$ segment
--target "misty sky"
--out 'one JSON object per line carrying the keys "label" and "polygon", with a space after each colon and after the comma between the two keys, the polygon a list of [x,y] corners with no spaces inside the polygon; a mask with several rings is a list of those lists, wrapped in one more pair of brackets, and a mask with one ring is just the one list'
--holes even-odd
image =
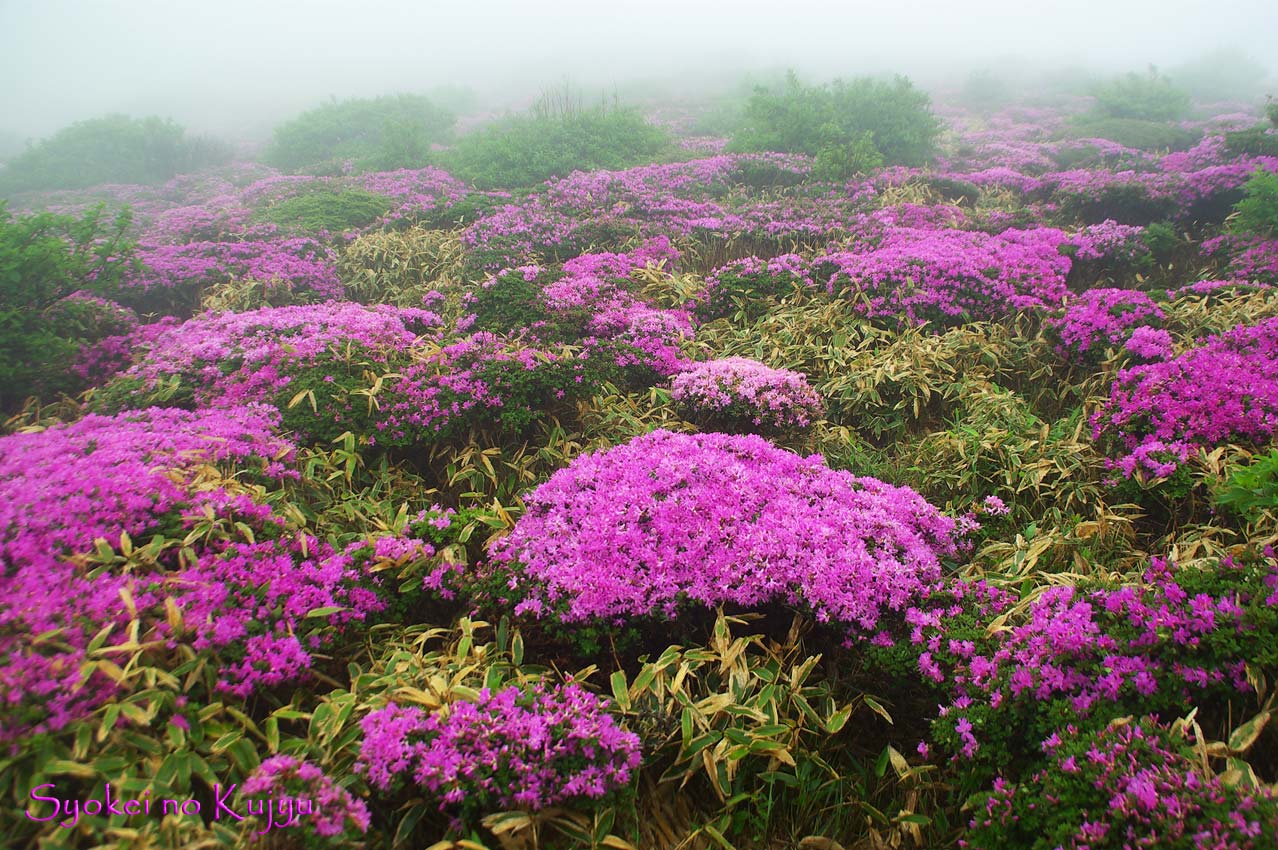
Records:
{"label": "misty sky", "polygon": [[639,3],[593,0],[0,0],[0,131],[24,137],[45,135],[70,122],[111,112],[167,115],[194,129],[252,135],[323,98],[423,90],[456,83],[515,100],[568,77],[581,84],[609,88],[635,78],[686,81],[715,68],[730,71],[795,66],[822,76],[900,70],[922,81],[943,80],[971,67],[1025,61],[1106,71],[1140,69],[1152,62],[1165,68],[1222,45],[1234,46],[1273,68],[1278,26],[1274,0],[1049,0],[977,0],[973,2],[833,2],[829,0],[645,0]]}

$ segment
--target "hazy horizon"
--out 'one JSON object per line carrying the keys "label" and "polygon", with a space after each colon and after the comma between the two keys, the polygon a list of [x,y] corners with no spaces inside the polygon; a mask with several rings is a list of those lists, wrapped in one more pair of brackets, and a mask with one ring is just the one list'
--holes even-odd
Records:
{"label": "hazy horizon", "polygon": [[601,6],[579,0],[559,0],[534,6],[514,0],[488,0],[461,6],[388,0],[369,0],[356,11],[335,0],[200,3],[151,0],[51,0],[33,5],[0,0],[0,67],[8,84],[0,95],[0,135],[28,141],[44,137],[73,122],[114,112],[170,117],[194,131],[211,131],[235,141],[262,138],[275,123],[327,99],[422,91],[444,86],[470,87],[491,107],[518,104],[542,89],[569,78],[586,90],[631,90],[644,83],[672,92],[729,86],[744,73],[793,67],[816,79],[876,72],[904,72],[926,87],[958,85],[967,71],[1015,67],[1030,74],[1054,68],[1101,74],[1158,66],[1164,70],[1225,46],[1266,65],[1271,83],[1276,72],[1265,51],[1278,40],[1278,15],[1262,0],[1220,3],[1209,7],[1183,0],[1159,3],[1047,2],[1030,11],[1009,0],[987,0],[961,8],[929,2],[903,2],[890,11],[868,3],[836,4],[815,0],[690,3],[667,0]]}

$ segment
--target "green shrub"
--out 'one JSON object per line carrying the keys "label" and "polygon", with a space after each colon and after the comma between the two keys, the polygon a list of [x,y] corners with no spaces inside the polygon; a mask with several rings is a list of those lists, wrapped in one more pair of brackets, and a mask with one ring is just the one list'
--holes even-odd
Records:
{"label": "green shrub", "polygon": [[1092,92],[1097,102],[1096,113],[1113,118],[1123,118],[1147,121],[1171,121],[1182,117],[1188,112],[1190,105],[1189,95],[1172,84],[1171,80],[1151,67],[1145,75],[1132,72],[1114,78],[1093,88]]}
{"label": "green shrub", "polygon": [[857,176],[871,173],[883,165],[883,156],[875,145],[873,132],[867,131],[849,143],[828,145],[819,150],[816,156],[813,168],[813,176],[819,180],[844,180]]}
{"label": "green shrub", "polygon": [[333,189],[322,186],[276,203],[258,212],[254,217],[258,221],[275,224],[285,229],[311,233],[323,231],[336,234],[370,225],[390,211],[393,202],[387,197],[360,189]]}
{"label": "green shrub", "polygon": [[1278,236],[1278,174],[1259,169],[1244,185],[1244,197],[1234,207],[1235,213],[1230,227],[1236,232],[1266,236]]}
{"label": "green shrub", "polygon": [[123,237],[131,221],[127,213],[122,213],[110,224],[103,221],[100,207],[79,218],[48,213],[14,218],[0,202],[0,410],[13,409],[26,395],[69,390],[75,384],[69,368],[83,341],[111,333],[114,320],[108,310],[99,316],[92,309],[57,309],[68,297],[80,290],[108,294],[117,283],[132,255],[132,245]]}
{"label": "green shrub", "polygon": [[1235,471],[1217,491],[1214,500],[1216,504],[1253,523],[1258,522],[1266,511],[1272,517],[1278,517],[1278,450],[1272,450],[1267,454],[1256,457],[1252,463]]}
{"label": "green shrub", "polygon": [[330,102],[310,110],[277,127],[261,161],[289,172],[337,173],[349,159],[357,169],[387,170],[424,166],[429,158],[431,144],[445,139],[455,120],[454,116],[422,95],[399,94],[372,98],[357,98]]}
{"label": "green shrub", "polygon": [[922,165],[933,155],[942,124],[931,111],[929,97],[901,75],[889,82],[867,77],[820,86],[804,85],[792,72],[783,90],[758,88],[746,106],[744,128],[731,140],[733,150],[798,152],[818,156],[825,150],[827,160],[839,160],[839,150],[852,154],[868,136],[886,164]]}
{"label": "green shrub", "polygon": [[1071,119],[1062,135],[1067,138],[1097,138],[1106,139],[1128,147],[1143,150],[1185,150],[1193,146],[1201,137],[1201,133],[1176,126],[1152,120],[1124,117],[1115,117],[1088,113]]}
{"label": "green shrub", "polygon": [[563,177],[576,170],[620,169],[652,161],[669,149],[670,139],[665,131],[650,124],[635,110],[602,104],[593,108],[584,108],[575,102],[544,97],[530,113],[506,118],[461,139],[444,161],[450,171],[480,189],[529,187],[553,177]]}
{"label": "green shrub", "polygon": [[181,125],[153,116],[138,120],[118,113],[75,123],[14,157],[0,175],[0,194],[11,194],[20,191],[82,188],[104,183],[132,183],[147,184],[163,182],[178,174],[229,161],[232,153],[229,147],[209,137],[187,137]]}
{"label": "green shrub", "polygon": [[1278,134],[1267,132],[1268,128],[1262,125],[1244,130],[1228,132],[1225,135],[1225,149],[1228,154],[1235,157],[1244,155],[1257,156],[1273,156],[1278,157]]}

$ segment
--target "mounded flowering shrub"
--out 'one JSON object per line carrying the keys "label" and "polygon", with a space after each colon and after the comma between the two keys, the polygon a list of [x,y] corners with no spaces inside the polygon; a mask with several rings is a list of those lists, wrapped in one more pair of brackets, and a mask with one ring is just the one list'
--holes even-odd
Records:
{"label": "mounded flowering shrub", "polygon": [[243,312],[203,314],[158,335],[136,365],[123,374],[121,391],[138,390],[144,395],[165,383],[175,383],[196,405],[222,407],[269,400],[289,384],[286,373],[297,366],[331,359],[332,351],[345,346],[374,352],[385,363],[393,355],[408,352],[421,336],[435,331],[442,323],[440,316],[427,310],[384,306],[367,307],[353,302],[271,307]]}
{"label": "mounded flowering shrub", "polygon": [[[267,823],[274,823],[273,828],[295,827],[327,840],[328,846],[348,846],[347,842],[368,831],[371,817],[365,803],[351,794],[315,764],[289,755],[281,754],[265,759],[240,787],[239,792],[246,805],[236,810],[258,815],[260,827],[265,831]],[[269,811],[271,820],[265,820]]]}
{"label": "mounded flowering shrub", "polygon": [[1230,276],[1257,283],[1278,284],[1278,240],[1262,236],[1228,234],[1205,240],[1202,245],[1202,252],[1207,255],[1223,255]]}
{"label": "mounded flowering shrub", "polygon": [[766,299],[782,297],[801,287],[811,287],[813,283],[807,261],[796,254],[786,254],[766,259],[748,257],[713,270],[706,278],[704,291],[700,294],[695,305],[695,313],[702,322],[732,315],[739,307],[755,311],[765,308]]}
{"label": "mounded flowering shrub", "polygon": [[1000,318],[1019,310],[1050,308],[1059,305],[1066,294],[1065,281],[1071,262],[1057,250],[1068,238],[1063,232],[1049,228],[1025,230],[1008,229],[994,235],[974,231],[891,227],[868,249],[828,254],[813,261],[811,277],[830,292],[851,299],[857,310],[870,318],[895,323],[921,324],[927,320],[945,326],[976,320]]}
{"label": "mounded flowering shrub", "polygon": [[1110,438],[1118,444],[1121,453],[1115,464],[1126,477],[1142,474],[1164,477],[1172,475],[1193,451],[1228,441],[1241,441],[1264,445],[1278,432],[1278,319],[1271,318],[1252,325],[1241,325],[1221,335],[1210,337],[1175,358],[1123,369],[1110,391],[1110,398],[1093,419],[1093,439]]}
{"label": "mounded flowering shrub", "polygon": [[184,244],[142,244],[137,251],[143,267],[126,278],[123,295],[142,304],[149,304],[158,294],[172,301],[195,303],[202,288],[233,279],[252,279],[286,289],[299,300],[319,301],[343,297],[344,289],[335,272],[335,257],[332,250],[311,238],[296,237],[284,239],[223,242],[192,242]]}
{"label": "mounded flowering shrub", "polygon": [[[140,621],[141,640],[161,655],[182,645],[213,657],[211,689],[245,698],[261,689],[308,679],[316,652],[332,648],[351,627],[384,607],[367,564],[386,550],[380,538],[369,552],[354,544],[342,553],[311,536],[290,531],[283,519],[248,495],[209,481],[209,464],[238,464],[242,480],[296,476],[286,465],[295,448],[271,433],[279,416],[270,408],[248,405],[225,411],[146,410],[112,417],[90,416],[73,424],[0,438],[0,531],[0,600],[0,700],[7,708],[0,726],[0,743],[59,729],[87,715],[118,692],[118,685],[100,672],[90,672],[81,686],[82,668],[93,661],[89,648],[123,641],[130,619]],[[151,556],[118,569],[115,559],[86,561],[99,547],[128,553],[127,534],[135,546],[156,543]]]}
{"label": "mounded flowering shrub", "polygon": [[525,497],[527,509],[510,534],[490,548],[494,566],[509,573],[509,594],[519,599],[515,612],[570,622],[675,616],[685,606],[760,606],[780,602],[811,610],[818,619],[871,630],[887,610],[904,610],[941,577],[941,557],[957,554],[956,524],[911,490],[828,468],[819,456],[804,457],[782,450],[756,435],[681,434],[657,430],[605,451],[581,456]]}
{"label": "mounded flowering shrub", "polygon": [[[163,592],[178,604],[193,649],[216,651],[221,663],[217,689],[244,699],[263,688],[305,680],[313,663],[312,653],[327,647],[350,624],[361,622],[385,606],[373,587],[362,561],[308,535],[291,535],[280,539],[232,543],[221,550],[203,555],[191,566],[164,580]],[[327,611],[318,629],[312,611]]]}
{"label": "mounded flowering shrub", "polygon": [[672,382],[672,397],[681,415],[704,430],[734,433],[756,433],[766,436],[794,434],[807,429],[824,414],[822,398],[801,373],[782,369],[774,369],[748,358],[732,357],[696,364],[690,370],[675,376]]}
{"label": "mounded flowering shrub", "polygon": [[1278,845],[1278,800],[1270,790],[1228,784],[1205,770],[1191,750],[1192,733],[1171,729],[1153,716],[1137,720],[1117,722],[1097,732],[1068,725],[1042,742],[1045,766],[1018,783],[996,778],[992,789],[975,799],[975,813],[961,846],[977,850],[1130,850],[1137,848],[1164,850],[1260,850]]}
{"label": "mounded flowering shrub", "polygon": [[[978,776],[985,767],[1023,765],[1033,755],[1024,751],[1025,743],[1042,739],[1066,722],[1097,728],[1115,717],[1149,712],[1180,713],[1188,703],[1218,714],[1229,700],[1255,692],[1247,679],[1247,665],[1263,671],[1278,668],[1278,563],[1270,550],[1248,564],[1226,560],[1214,569],[1175,568],[1156,557],[1138,584],[1116,585],[1093,582],[1047,588],[1028,608],[992,635],[957,634],[943,610],[922,606],[906,616],[912,627],[911,642],[920,650],[918,671],[954,695],[933,724],[933,739]],[[1004,599],[990,611],[995,615],[1014,601]]]}
{"label": "mounded flowering shrub", "polygon": [[364,736],[356,768],[374,788],[390,794],[408,788],[429,793],[441,810],[469,823],[482,814],[513,809],[533,811],[600,798],[627,785],[641,760],[639,737],[620,728],[608,712],[608,702],[572,683],[551,687],[540,683],[528,686],[511,685],[495,692],[485,687],[475,701],[455,701],[439,712],[429,713],[418,707],[391,704],[366,716],[361,723]]}
{"label": "mounded flowering shrub", "polygon": [[[237,462],[274,476],[285,472],[273,459],[287,456],[293,448],[271,432],[278,418],[274,411],[258,407],[191,413],[175,410],[152,409],[114,417],[88,416],[72,424],[0,438],[0,662],[0,743],[43,731],[55,731],[84,716],[116,691],[115,683],[98,673],[79,686],[88,643],[100,629],[113,625],[107,636],[121,638],[129,616],[120,593],[131,589],[137,608],[155,601],[144,577],[103,573],[89,578],[68,559],[77,553],[91,552],[98,538],[117,546],[123,533],[136,540],[170,525],[180,527],[175,515],[198,502],[233,501],[227,494],[209,493],[197,499],[183,482],[202,462]],[[37,635],[55,635],[56,639],[32,640]]]}
{"label": "mounded flowering shrub", "polygon": [[633,271],[675,263],[679,255],[666,238],[656,238],[627,253],[588,253],[565,261],[558,270],[531,265],[505,270],[487,280],[473,297],[474,327],[497,332],[521,334],[540,341],[579,344],[592,351],[596,350],[620,368],[638,367],[644,378],[669,376],[687,367],[681,344],[693,337],[692,319],[685,310],[655,308],[640,297],[631,275]]}
{"label": "mounded flowering shrub", "polygon": [[658,311],[636,304],[630,310],[598,316],[599,330],[576,346],[505,337],[482,331],[448,340],[438,314],[424,309],[332,303],[199,316],[157,334],[138,362],[103,389],[96,401],[106,409],[133,406],[160,399],[173,403],[220,407],[259,402],[274,405],[282,414],[282,425],[304,441],[325,443],[348,431],[382,447],[419,445],[442,440],[471,425],[519,432],[555,404],[570,404],[630,365],[665,376],[683,367],[684,358],[678,342],[691,331],[681,311]]}
{"label": "mounded flowering shrub", "polygon": [[1095,362],[1109,346],[1122,346],[1137,328],[1150,326],[1164,318],[1164,313],[1148,295],[1142,292],[1119,289],[1102,288],[1089,290],[1071,299],[1060,313],[1047,320],[1046,325],[1059,341],[1055,349],[1062,356],[1082,363]]}

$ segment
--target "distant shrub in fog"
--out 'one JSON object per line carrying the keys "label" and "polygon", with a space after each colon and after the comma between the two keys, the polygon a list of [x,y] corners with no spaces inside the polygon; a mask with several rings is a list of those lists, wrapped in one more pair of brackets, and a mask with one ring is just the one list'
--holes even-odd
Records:
{"label": "distant shrub in fog", "polygon": [[105,183],[131,183],[150,184],[163,182],[178,174],[230,161],[233,152],[228,145],[208,136],[187,136],[183,126],[154,116],[136,119],[118,113],[72,124],[11,159],[0,175],[0,195],[35,190],[82,188]]}
{"label": "distant shrub in fog", "polygon": [[1113,118],[1125,118],[1152,121],[1171,121],[1182,117],[1189,111],[1190,99],[1187,93],[1174,85],[1168,77],[1151,68],[1146,74],[1131,72],[1114,78],[1095,87],[1092,92],[1097,101],[1097,113]]}
{"label": "distant shrub in fog", "polygon": [[746,106],[744,128],[733,138],[732,149],[742,151],[771,151],[804,153],[830,163],[845,162],[851,170],[875,166],[874,157],[865,155],[870,142],[884,163],[916,166],[924,164],[933,154],[942,123],[931,111],[930,98],[903,76],[887,81],[866,77],[819,86],[805,85],[792,73],[782,90],[758,88]]}
{"label": "distant shrub in fog", "polygon": [[612,104],[584,107],[578,94],[567,90],[545,94],[528,113],[508,117],[461,139],[445,162],[450,171],[480,189],[528,187],[554,177],[565,177],[575,171],[616,170],[651,162],[672,147],[668,132],[647,122],[638,111]]}
{"label": "distant shrub in fog", "polygon": [[400,94],[375,98],[356,98],[322,104],[276,127],[271,141],[261,157],[263,162],[289,172],[338,173],[349,164],[359,170],[387,170],[423,167],[429,157],[432,144],[446,139],[455,121],[455,115],[421,95]]}

